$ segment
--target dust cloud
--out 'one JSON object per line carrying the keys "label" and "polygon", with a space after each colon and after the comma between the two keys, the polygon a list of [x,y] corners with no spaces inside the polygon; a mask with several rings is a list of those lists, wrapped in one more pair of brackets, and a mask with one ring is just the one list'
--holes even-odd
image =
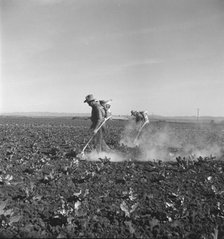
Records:
{"label": "dust cloud", "polygon": [[201,156],[202,157],[211,157],[220,158],[223,153],[223,147],[218,143],[221,139],[220,135],[217,131],[213,131],[208,127],[204,125],[188,125],[179,123],[175,124],[163,123],[150,123],[145,126],[142,131],[137,141],[135,136],[138,134],[138,130],[139,126],[135,124],[136,123],[132,121],[128,122],[121,136],[120,145],[124,145],[133,148],[137,146],[139,147],[141,154],[137,160],[141,161],[158,160],[167,161],[176,160],[176,157],[183,157],[192,159],[196,159]]}
{"label": "dust cloud", "polygon": [[106,158],[110,160],[112,162],[120,162],[125,160],[123,156],[119,153],[114,151],[110,152],[99,152],[99,153],[95,150],[85,155],[85,159],[89,161],[100,161],[100,159],[104,159]]}
{"label": "dust cloud", "polygon": [[[156,161],[160,160],[165,162],[174,160],[178,157],[195,160],[199,157],[212,157],[218,159],[224,155],[224,142],[222,132],[209,129],[209,124],[205,125],[194,124],[170,123],[165,122],[159,123],[154,122],[146,125],[137,139],[135,138],[138,134],[139,125],[132,121],[129,121],[121,134],[120,145],[128,148],[132,155],[124,155],[126,154],[114,150],[110,152],[102,152],[98,153],[95,151],[85,154],[85,160],[90,161],[99,161],[102,159],[108,159],[112,162],[120,162],[129,160],[132,161]],[[136,150],[137,154],[134,153]]]}

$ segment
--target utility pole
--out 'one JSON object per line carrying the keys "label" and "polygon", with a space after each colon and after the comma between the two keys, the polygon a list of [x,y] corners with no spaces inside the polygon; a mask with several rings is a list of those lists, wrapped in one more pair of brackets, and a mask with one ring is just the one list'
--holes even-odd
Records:
{"label": "utility pole", "polygon": [[197,122],[199,119],[199,110],[201,109],[197,108]]}

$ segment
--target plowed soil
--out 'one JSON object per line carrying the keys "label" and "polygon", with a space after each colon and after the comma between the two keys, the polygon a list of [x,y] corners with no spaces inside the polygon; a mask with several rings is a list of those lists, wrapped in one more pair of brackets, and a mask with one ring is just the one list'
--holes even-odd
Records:
{"label": "plowed soil", "polygon": [[[127,122],[122,120],[113,120],[108,123],[108,129],[106,141],[113,151],[121,153],[124,157],[124,161],[112,162],[109,157],[100,158],[96,161],[90,161],[82,160],[77,156],[91,136],[88,132],[90,123],[88,119],[82,118],[50,118],[0,117],[0,238],[161,238],[165,239],[172,238],[219,239],[224,238],[224,166],[223,147],[224,137],[222,125],[209,124],[205,126],[195,126],[195,124],[185,123],[152,122],[148,130],[152,134],[147,139],[156,138],[156,133],[168,124],[171,136],[176,139],[176,145],[167,143],[160,145],[154,145],[159,152],[165,149],[172,156],[172,160],[160,158],[150,158],[140,161],[144,155],[139,147],[131,148],[119,143]],[[197,149],[204,150],[208,144],[211,152],[207,151],[207,155],[193,155],[192,148],[185,150],[185,145],[195,145]],[[219,149],[219,155],[214,155],[218,150],[212,151],[211,144]],[[92,144],[85,153],[91,152]]]}

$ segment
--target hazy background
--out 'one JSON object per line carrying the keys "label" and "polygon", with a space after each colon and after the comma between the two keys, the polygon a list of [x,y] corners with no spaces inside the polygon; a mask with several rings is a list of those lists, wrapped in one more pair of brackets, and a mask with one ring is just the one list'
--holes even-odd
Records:
{"label": "hazy background", "polygon": [[1,8],[1,54],[0,113],[7,112],[31,112],[35,111],[88,113],[91,109],[83,102],[86,95],[92,93],[99,99],[113,99],[112,114],[130,114],[130,110],[146,110],[150,113],[169,116],[176,115],[195,115],[199,107],[201,115],[224,116],[223,98],[224,82],[224,0],[218,0],[0,0]]}

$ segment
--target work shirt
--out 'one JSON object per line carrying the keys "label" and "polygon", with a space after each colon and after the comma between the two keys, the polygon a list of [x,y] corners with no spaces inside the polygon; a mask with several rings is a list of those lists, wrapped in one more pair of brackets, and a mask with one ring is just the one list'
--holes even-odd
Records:
{"label": "work shirt", "polygon": [[141,119],[145,122],[149,122],[149,120],[148,115],[146,111],[141,111],[140,114],[141,114],[143,119]]}
{"label": "work shirt", "polygon": [[95,101],[92,105],[91,120],[92,122],[91,129],[97,129],[101,123],[104,119],[103,115],[102,106],[98,103],[100,102]]}

